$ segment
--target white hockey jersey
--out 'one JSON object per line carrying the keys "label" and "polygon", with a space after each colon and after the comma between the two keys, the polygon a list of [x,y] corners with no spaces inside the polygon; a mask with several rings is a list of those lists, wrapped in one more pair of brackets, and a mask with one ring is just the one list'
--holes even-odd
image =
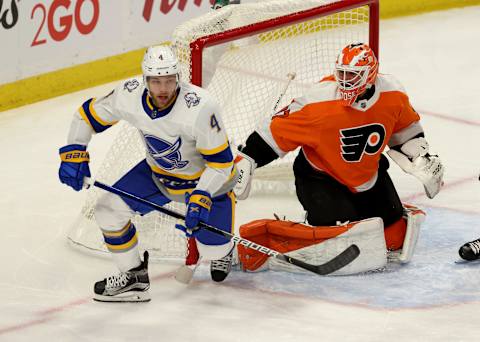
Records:
{"label": "white hockey jersey", "polygon": [[203,89],[190,84],[180,83],[175,96],[163,109],[155,107],[141,78],[133,78],[123,82],[113,91],[103,98],[86,100],[75,114],[68,140],[69,144],[88,145],[93,132],[99,133],[107,129],[120,120],[125,120],[140,131],[146,150],[146,159],[162,190],[166,189],[169,195],[183,195],[194,188],[206,191],[213,195],[224,193],[232,188],[236,180],[233,156],[222,120],[219,106],[209,93]]}

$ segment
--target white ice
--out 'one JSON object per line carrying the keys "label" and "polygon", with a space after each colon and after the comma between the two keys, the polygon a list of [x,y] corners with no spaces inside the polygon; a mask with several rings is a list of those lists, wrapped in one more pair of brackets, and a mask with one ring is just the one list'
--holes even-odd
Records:
{"label": "white ice", "polygon": [[[422,121],[432,148],[441,155],[446,167],[445,188],[434,200],[426,199],[421,184],[392,165],[391,173],[403,199],[425,208],[428,214],[414,259],[407,267],[390,267],[384,272],[361,276],[327,277],[270,272],[255,274],[233,272],[223,284],[215,284],[210,281],[207,266],[201,266],[191,285],[185,287],[175,282],[172,277],[175,265],[151,264],[152,302],[144,304],[112,304],[98,303],[91,300],[93,283],[116,270],[109,260],[87,256],[72,249],[66,242],[65,234],[83,202],[84,194],[75,192],[58,183],[58,147],[64,145],[72,112],[86,98],[103,94],[110,89],[110,84],[1,113],[0,118],[1,180],[0,212],[2,217],[0,259],[0,341],[235,341],[476,341],[480,335],[480,262],[456,264],[459,245],[480,236],[480,155],[479,151],[480,115],[480,69],[479,65],[480,7],[459,9],[381,22],[380,57],[382,72],[395,74],[406,87],[414,106],[422,115]],[[301,208],[294,198],[275,198],[257,197],[239,205],[237,211],[238,222],[270,216],[275,212],[294,218],[300,216]],[[92,170],[98,167],[106,138],[99,134],[91,145]]]}

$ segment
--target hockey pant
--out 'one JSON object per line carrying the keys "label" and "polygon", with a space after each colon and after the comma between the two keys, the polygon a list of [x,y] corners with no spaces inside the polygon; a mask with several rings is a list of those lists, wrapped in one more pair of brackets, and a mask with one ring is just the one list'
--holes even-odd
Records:
{"label": "hockey pant", "polygon": [[358,221],[374,217],[381,217],[386,228],[401,219],[403,214],[403,206],[392,181],[387,171],[388,167],[388,161],[383,155],[379,164],[377,181],[371,189],[362,192],[354,193],[347,187],[337,181],[327,174],[313,170],[302,153],[299,153],[294,164],[295,181],[297,196],[300,202],[307,213],[307,222],[313,226],[335,226],[337,222]]}
{"label": "hockey pant", "polygon": [[[130,199],[120,197],[111,193],[105,193],[98,199],[94,213],[97,222],[102,231],[106,245],[118,267],[122,271],[126,271],[139,265],[140,261],[136,228],[131,222],[131,218],[136,214],[144,215],[155,209]],[[115,183],[114,187],[162,206],[172,201],[162,193],[155,184],[152,178],[152,171],[144,159]],[[233,232],[235,199],[230,193],[212,198],[212,204],[209,219],[206,223],[228,232]],[[231,247],[230,241],[223,237],[205,230],[201,229],[196,237],[197,246],[201,257],[208,260],[220,259],[230,251]]]}

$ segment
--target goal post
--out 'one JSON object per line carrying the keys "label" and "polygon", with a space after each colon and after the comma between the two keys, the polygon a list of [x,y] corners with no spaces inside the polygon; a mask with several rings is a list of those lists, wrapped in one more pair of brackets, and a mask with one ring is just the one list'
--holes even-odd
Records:
{"label": "goal post", "polygon": [[189,44],[191,52],[191,56],[190,69],[191,67],[190,82],[196,85],[202,86],[202,72],[203,52],[205,48],[225,43],[265,32],[269,32],[273,29],[292,25],[321,17],[325,17],[329,15],[354,9],[364,6],[368,6],[369,18],[369,32],[368,41],[369,45],[375,53],[378,60],[379,54],[379,0],[345,0],[325,4],[298,12],[291,13],[278,17],[245,26],[236,27],[222,32],[215,33],[197,38]]}
{"label": "goal post", "polygon": [[[261,122],[269,119],[275,106],[282,108],[294,98],[303,95],[310,86],[325,76],[332,73],[336,57],[342,47],[353,42],[368,42],[378,56],[379,50],[379,0],[346,0],[342,1],[322,0],[271,0],[255,3],[229,5],[183,23],[174,30],[172,42],[179,60],[182,80],[204,86],[216,98],[222,110],[222,116],[232,147],[243,143]],[[186,252],[185,238],[174,228],[175,220],[156,211],[144,216],[135,216],[132,220],[139,233],[139,247],[151,251],[151,260],[162,259],[183,260]],[[145,149],[138,130],[121,121],[115,128],[119,131],[100,167],[94,171],[96,179],[111,185],[137,163],[145,157]],[[106,253],[101,233],[94,220],[94,208],[102,190],[89,188],[86,201],[78,217],[68,233],[68,240],[76,247],[97,253]],[[291,191],[293,186],[292,164],[296,153],[291,153],[284,158],[256,170],[251,193],[274,193]],[[182,212],[186,205],[179,203],[169,203],[168,208]],[[293,73],[297,76],[292,81],[286,76]],[[288,88],[284,91],[286,82],[290,82]],[[244,223],[237,220],[236,227]]]}

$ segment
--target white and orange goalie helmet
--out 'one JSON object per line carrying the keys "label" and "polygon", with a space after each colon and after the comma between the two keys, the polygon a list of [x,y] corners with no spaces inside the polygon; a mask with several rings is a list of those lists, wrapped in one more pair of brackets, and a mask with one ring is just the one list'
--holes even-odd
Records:
{"label": "white and orange goalie helmet", "polygon": [[378,71],[378,61],[373,51],[368,45],[361,43],[351,44],[343,48],[341,52],[338,56],[335,65],[335,71],[334,75],[337,82],[344,105],[349,106],[353,104],[359,95],[365,91],[369,85],[374,85]]}

